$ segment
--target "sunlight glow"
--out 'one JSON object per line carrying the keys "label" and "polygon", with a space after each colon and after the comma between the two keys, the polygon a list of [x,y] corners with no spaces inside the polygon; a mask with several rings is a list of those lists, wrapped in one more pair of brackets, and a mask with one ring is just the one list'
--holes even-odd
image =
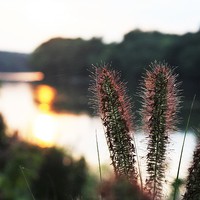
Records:
{"label": "sunlight glow", "polygon": [[53,115],[41,113],[36,119],[33,124],[33,130],[32,128],[33,138],[33,143],[37,143],[39,146],[44,147],[50,147],[55,145],[56,133],[58,128],[56,122],[55,118]]}
{"label": "sunlight glow", "polygon": [[52,106],[56,93],[56,89],[47,85],[40,85],[36,87],[35,92],[35,98],[38,104],[39,112],[38,116],[36,116],[34,123],[33,121],[32,136],[32,142],[37,144],[42,147],[47,147],[54,146],[55,144],[56,136],[58,128],[56,124],[56,116],[51,110]]}
{"label": "sunlight glow", "polygon": [[54,88],[47,85],[41,85],[37,86],[37,87],[35,91],[35,97],[37,101],[39,104],[39,108],[40,110],[46,112],[44,111],[48,111],[50,110],[54,99],[56,94],[56,89],[54,89]]}

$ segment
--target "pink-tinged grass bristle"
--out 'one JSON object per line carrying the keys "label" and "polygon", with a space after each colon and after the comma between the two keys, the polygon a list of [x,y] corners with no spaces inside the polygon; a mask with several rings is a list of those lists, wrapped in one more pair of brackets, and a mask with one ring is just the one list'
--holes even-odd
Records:
{"label": "pink-tinged grass bristle", "polygon": [[179,96],[178,83],[176,83],[176,75],[173,74],[173,70],[166,64],[154,62],[149,70],[147,70],[143,81],[141,85],[142,91],[141,90],[142,105],[141,114],[143,122],[143,131],[147,134],[148,142],[147,166],[147,170],[148,176],[146,180],[146,189],[151,195],[153,200],[156,200],[162,198],[162,187],[164,180],[164,176],[166,165],[166,146],[169,142],[169,132],[175,130],[177,123],[177,114],[179,110],[180,99]]}
{"label": "pink-tinged grass bristle", "polygon": [[129,131],[133,131],[133,118],[131,112],[130,114],[131,106],[129,97],[127,97],[126,92],[126,87],[124,83],[120,81],[120,77],[119,73],[113,70],[108,70],[108,67],[106,66],[102,67],[97,67],[96,70],[96,85],[98,93],[98,99],[100,103],[99,106],[99,110],[101,115],[103,116],[106,113],[103,113],[103,109],[101,109],[103,96],[102,95],[100,86],[104,80],[104,77],[109,77],[109,79],[111,82],[111,84],[116,92],[117,92],[121,106],[120,105],[119,110],[121,113],[126,122],[127,126],[127,129],[128,127]]}
{"label": "pink-tinged grass bristle", "polygon": [[104,65],[100,67],[94,67],[95,71],[93,76],[95,81],[92,87],[93,92],[96,96],[96,102],[98,105],[99,114],[102,120],[103,124],[105,128],[105,133],[110,154],[116,177],[121,177],[125,176],[130,182],[135,183],[137,178],[137,171],[135,167],[135,148],[132,141],[131,134],[133,131],[133,118],[131,112],[131,105],[130,100],[126,93],[126,87],[124,83],[120,81],[120,77],[119,73],[110,69],[108,66]]}

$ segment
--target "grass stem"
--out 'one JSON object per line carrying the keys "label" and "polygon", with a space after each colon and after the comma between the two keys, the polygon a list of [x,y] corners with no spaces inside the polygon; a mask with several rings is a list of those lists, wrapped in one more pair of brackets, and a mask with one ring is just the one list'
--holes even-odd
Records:
{"label": "grass stem", "polygon": [[24,167],[20,166],[19,167],[21,172],[24,178],[29,191],[31,195],[33,200],[35,200],[35,198],[32,192],[29,184],[24,172]]}
{"label": "grass stem", "polygon": [[183,142],[182,145],[180,157],[178,166],[177,175],[175,181],[175,186],[173,200],[176,200],[177,193],[178,189],[178,184],[177,184],[179,177],[180,170],[181,164],[183,153],[184,148],[185,144],[186,137],[189,127],[191,115],[192,111],[196,96],[196,93],[193,98],[192,103],[191,105],[189,114],[187,122],[185,131],[184,136]]}
{"label": "grass stem", "polygon": [[96,133],[96,143],[97,151],[98,161],[99,173],[100,181],[102,184],[102,176],[101,165],[100,158],[99,147],[98,143],[97,130]]}

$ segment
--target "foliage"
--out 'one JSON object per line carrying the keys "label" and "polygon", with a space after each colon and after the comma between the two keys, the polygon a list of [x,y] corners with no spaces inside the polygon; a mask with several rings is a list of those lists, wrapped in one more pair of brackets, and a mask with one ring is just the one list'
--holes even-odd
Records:
{"label": "foliage", "polygon": [[10,52],[0,51],[0,72],[18,72],[29,71],[30,69],[27,64],[28,63],[29,55],[27,54],[18,53]]}
{"label": "foliage", "polygon": [[6,136],[6,128],[2,116],[0,116],[0,199],[13,200],[11,199],[22,200],[30,200],[33,195],[37,200],[51,199],[55,200],[74,199],[84,196],[89,196],[86,184],[90,184],[90,180],[94,182],[93,190],[95,186],[95,179],[88,171],[87,165],[83,157],[76,161],[73,157],[62,150],[54,147],[44,149],[34,145],[21,141],[18,137],[17,133],[10,137]]}
{"label": "foliage", "polygon": [[86,177],[87,173],[85,160],[82,158],[76,162],[71,156],[65,154],[57,149],[53,148],[47,148],[49,149],[44,149],[43,154],[43,162],[39,170],[38,175],[32,183],[32,190],[34,195],[36,199],[70,199],[70,198],[74,199],[81,195],[83,187],[86,181]]}
{"label": "foliage", "polygon": [[147,194],[142,193],[138,185],[134,184],[130,184],[130,182],[125,179],[121,177],[118,179],[111,179],[103,182],[100,186],[100,193],[102,198],[106,200],[122,200],[120,199],[127,200],[150,200],[150,199]]}
{"label": "foliage", "polygon": [[17,137],[15,136],[8,138],[7,137],[7,141],[6,146],[1,145],[0,148],[1,154],[0,161],[1,165],[0,174],[0,193],[1,199],[17,199],[21,200],[22,199],[26,200],[30,199],[31,196],[27,188],[27,184],[25,181],[21,171],[20,168],[21,166],[25,171],[25,172],[28,182],[31,182],[37,175],[37,170],[39,169],[42,159],[40,152],[38,147],[30,145],[24,142],[19,141]]}
{"label": "foliage", "polygon": [[87,104],[87,90],[89,82],[88,73],[86,69],[90,64],[98,60],[103,59],[103,52],[105,47],[100,39],[94,38],[88,41],[79,38],[77,39],[71,39],[55,38],[43,44],[32,54],[30,62],[33,70],[40,71],[44,73],[45,77],[43,81],[44,84],[48,84],[57,88],[58,90],[58,96],[56,104],[54,105],[57,109],[64,104],[64,107],[70,110],[80,110],[80,111],[84,110]]}
{"label": "foliage", "polygon": [[[200,32],[194,33],[189,33],[180,36],[160,33],[155,31],[151,32],[144,32],[137,29],[126,34],[121,42],[118,43],[104,44],[100,38],[93,38],[89,40],[84,40],[79,38],[75,39],[55,38],[48,41],[40,45],[30,56],[30,65],[32,70],[35,71],[39,70],[45,73],[45,77],[44,82],[53,86],[59,91],[56,99],[55,106],[57,110],[61,109],[79,111],[92,112],[87,105],[87,90],[89,83],[88,74],[89,76],[88,68],[92,63],[95,64],[103,62],[111,62],[117,70],[121,71],[122,77],[127,80],[131,96],[134,96],[138,86],[137,84],[144,67],[155,60],[166,60],[174,66],[179,66],[177,71],[181,76],[177,78],[183,81],[183,94],[185,98],[183,109],[183,119],[187,118],[187,115],[192,97],[198,90],[200,75],[198,67],[199,66],[200,38]],[[198,106],[193,111],[194,116],[193,121],[198,125],[197,117],[199,110]],[[134,102],[136,106],[139,106],[138,102]]]}

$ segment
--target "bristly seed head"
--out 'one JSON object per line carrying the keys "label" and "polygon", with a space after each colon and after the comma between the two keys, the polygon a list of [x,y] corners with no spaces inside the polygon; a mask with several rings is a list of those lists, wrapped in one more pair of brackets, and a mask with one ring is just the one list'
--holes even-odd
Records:
{"label": "bristly seed head", "polygon": [[145,131],[149,132],[152,126],[150,125],[155,117],[155,109],[158,105],[160,109],[157,115],[160,116],[162,115],[164,119],[160,123],[164,125],[165,132],[176,130],[176,127],[179,121],[177,115],[180,109],[180,92],[179,87],[180,83],[177,83],[177,75],[173,73],[173,70],[166,64],[158,63],[156,62],[151,65],[151,70],[147,70],[142,85],[142,91],[141,95],[143,102],[142,111],[141,113],[143,121],[144,129]]}
{"label": "bristly seed head", "polygon": [[119,74],[111,69],[104,65],[103,67],[95,67],[95,72],[94,74],[95,82],[91,90],[95,93],[97,100],[99,113],[103,123],[106,129],[105,133],[110,153],[110,155],[116,176],[119,177],[124,176],[131,182],[135,182],[137,178],[137,175],[135,167],[135,150],[130,133],[133,129],[130,99],[127,97],[125,84],[119,80]]}
{"label": "bristly seed head", "polygon": [[161,199],[162,195],[162,187],[165,175],[166,161],[166,146],[168,143],[168,133],[176,128],[177,122],[177,114],[179,110],[180,100],[179,91],[177,87],[179,85],[176,81],[176,75],[174,75],[172,70],[165,64],[155,62],[151,67],[151,70],[146,71],[142,85],[142,90],[141,95],[143,102],[141,113],[143,121],[143,129],[148,135],[148,142],[147,167],[148,177],[146,181],[146,188],[151,195],[153,200]]}

